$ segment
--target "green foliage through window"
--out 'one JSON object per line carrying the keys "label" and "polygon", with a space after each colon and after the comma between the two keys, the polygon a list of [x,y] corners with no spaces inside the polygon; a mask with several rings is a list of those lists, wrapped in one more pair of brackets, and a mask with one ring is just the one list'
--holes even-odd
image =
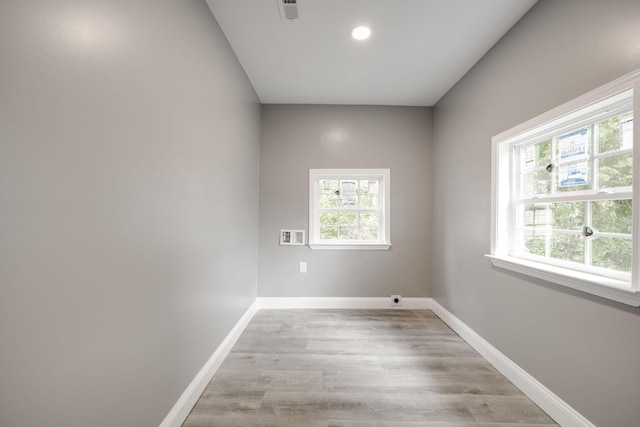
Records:
{"label": "green foliage through window", "polygon": [[[525,201],[520,205],[518,219],[520,250],[527,254],[624,272],[631,272],[632,246],[632,198],[617,198],[611,190],[628,193],[633,181],[632,127],[633,115],[627,112],[590,125],[560,134],[551,138],[517,147],[519,160],[520,198]],[[570,201],[540,202],[535,200],[546,197],[552,200],[556,195],[573,197]],[[585,226],[594,232],[592,236],[585,236]]]}
{"label": "green foliage through window", "polygon": [[379,189],[380,181],[371,179],[345,179],[341,180],[319,180],[319,211],[320,239],[325,240],[346,240],[377,241],[379,237],[380,215]]}

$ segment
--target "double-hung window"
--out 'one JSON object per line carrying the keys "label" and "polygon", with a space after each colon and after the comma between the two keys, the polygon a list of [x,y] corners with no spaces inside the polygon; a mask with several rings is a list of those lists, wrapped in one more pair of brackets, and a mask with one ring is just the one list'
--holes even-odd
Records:
{"label": "double-hung window", "polygon": [[391,247],[390,234],[390,169],[311,169],[309,173],[309,246],[313,249],[371,249],[383,250]]}
{"label": "double-hung window", "polygon": [[639,188],[637,168],[634,164],[634,152],[638,151],[638,133],[634,120],[634,104],[638,105],[640,71],[615,81],[494,138],[492,251],[490,255],[495,265],[636,306],[640,305],[640,284],[637,259],[640,254],[638,242],[638,209],[633,209],[633,199]]}

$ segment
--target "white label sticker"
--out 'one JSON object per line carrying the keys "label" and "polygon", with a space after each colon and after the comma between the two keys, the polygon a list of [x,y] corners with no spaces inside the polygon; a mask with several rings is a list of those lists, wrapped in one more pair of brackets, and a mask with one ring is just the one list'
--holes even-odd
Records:
{"label": "white label sticker", "polygon": [[535,145],[530,145],[523,148],[521,152],[522,164],[522,169],[529,169],[535,167]]}
{"label": "white label sticker", "polygon": [[560,165],[558,170],[559,182],[559,187],[568,187],[575,186],[584,185],[588,183],[587,169],[587,162],[579,162],[566,165]]}
{"label": "white label sticker", "polygon": [[559,140],[560,159],[564,160],[586,156],[586,151],[588,136],[587,128],[584,128],[577,131],[561,136]]}

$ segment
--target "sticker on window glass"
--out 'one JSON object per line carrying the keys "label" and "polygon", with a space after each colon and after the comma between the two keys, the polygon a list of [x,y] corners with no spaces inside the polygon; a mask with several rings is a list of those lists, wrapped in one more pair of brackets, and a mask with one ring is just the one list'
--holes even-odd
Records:
{"label": "sticker on window glass", "polygon": [[558,169],[559,181],[559,187],[568,187],[575,186],[584,185],[588,183],[587,170],[587,162],[579,162],[566,165],[560,165]]}
{"label": "sticker on window glass", "polygon": [[559,144],[560,158],[561,160],[576,158],[585,156],[588,139],[587,128],[584,128],[577,131],[559,137]]}
{"label": "sticker on window glass", "polygon": [[351,194],[355,194],[356,190],[356,181],[348,180],[349,181],[345,180],[341,181],[342,192],[346,194],[351,193]]}
{"label": "sticker on window glass", "polygon": [[522,164],[523,169],[529,169],[535,166],[535,145],[530,145],[523,148],[521,152]]}
{"label": "sticker on window glass", "polygon": [[341,183],[341,197],[343,206],[355,206],[357,202],[356,191],[357,185],[356,181],[347,180],[343,180]]}

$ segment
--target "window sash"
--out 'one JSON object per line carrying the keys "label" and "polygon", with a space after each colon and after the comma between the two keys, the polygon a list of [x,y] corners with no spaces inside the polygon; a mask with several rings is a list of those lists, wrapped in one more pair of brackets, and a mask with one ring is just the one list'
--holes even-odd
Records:
{"label": "window sash", "polygon": [[[555,203],[570,202],[580,202],[585,204],[580,226],[593,227],[592,202],[607,200],[632,200],[632,186],[599,188],[599,160],[613,156],[632,152],[632,148],[623,148],[599,153],[599,127],[604,121],[620,117],[633,120],[633,112],[629,102],[620,100],[615,111],[608,110],[603,114],[593,113],[589,117],[597,122],[585,122],[579,129],[562,126],[544,137],[513,145],[511,162],[514,190],[515,194],[510,204],[511,226],[510,255],[606,276],[631,281],[630,272],[626,271],[627,265],[623,252],[610,269],[593,266],[595,260],[592,239],[585,239],[576,245],[570,244],[574,251],[568,255],[570,259],[564,259],[553,252],[559,245],[562,247],[560,235],[582,237],[583,230],[567,230],[555,228],[550,223],[544,226],[530,227],[526,225],[527,205],[546,205],[545,216],[546,221],[553,212],[547,209]],[[588,190],[559,191],[560,167],[573,164],[583,165],[586,169]],[[584,154],[580,154],[574,158],[563,159],[560,155],[560,139],[566,135],[579,134],[584,130]],[[549,173],[549,178],[545,186],[549,192],[528,197],[525,187],[525,178],[530,175],[536,181],[538,172]],[[527,242],[527,232],[537,231],[541,232],[535,240],[544,240],[544,255],[529,253]],[[526,167],[525,160],[540,163],[539,154],[539,144],[546,144],[549,151],[538,166]],[[604,239],[631,239],[632,234],[605,233],[598,231],[597,236]],[[530,148],[534,150],[527,158],[524,151]],[[547,163],[553,167],[547,172],[547,166],[542,163]],[[620,138],[624,137],[620,128]]]}
{"label": "window sash", "polygon": [[[351,249],[345,246],[360,246],[371,249],[388,249],[390,242],[389,198],[390,178],[389,169],[346,169],[342,170],[330,169],[310,169],[310,173],[309,244],[313,249],[315,245],[336,245]],[[319,207],[320,195],[325,194],[320,188],[320,181],[326,180],[375,180],[379,182],[377,192],[369,194],[378,195],[378,207]],[[362,230],[375,229],[378,238],[374,240],[370,239],[321,239],[320,230],[323,226],[320,222],[320,215],[327,212],[346,213],[356,213],[357,225],[346,225],[336,224],[331,226],[357,229],[359,235]],[[374,213],[378,215],[377,227],[361,223],[360,213]],[[356,194],[361,197],[360,189],[356,188]]]}
{"label": "window sash", "polygon": [[[526,204],[540,204],[564,202],[593,202],[609,200],[640,200],[640,123],[635,119],[631,125],[633,132],[633,147],[623,146],[618,150],[598,152],[599,148],[613,148],[597,144],[593,139],[589,142],[591,149],[587,156],[592,188],[569,191],[551,192],[558,188],[555,181],[550,189],[528,187],[524,194],[520,178],[533,179],[525,175],[518,148],[562,136],[574,130],[596,124],[627,112],[640,112],[640,70],[633,72],[494,137],[492,155],[492,193],[491,252],[488,256],[496,267],[507,269],[635,306],[640,306],[640,215],[638,207],[633,205],[631,215],[632,233],[597,233],[603,238],[632,240],[631,274],[581,264],[573,265],[569,262],[514,253],[514,243],[519,233],[524,233],[524,220],[517,218],[517,209]],[[605,187],[617,181],[600,180],[593,170],[602,171],[601,163],[614,156],[632,153],[634,158],[631,168],[632,184],[620,187]],[[534,168],[526,168],[526,173],[544,170],[545,166],[536,159]],[[594,136],[598,135],[597,129],[592,130]],[[578,236],[578,231],[567,231]],[[624,127],[621,132],[629,131]],[[598,188],[602,183],[605,188]],[[561,233],[567,230],[556,230]]]}
{"label": "window sash", "polygon": [[[622,186],[600,187],[600,171],[601,161],[617,156],[633,153],[633,148],[622,148],[603,152],[599,152],[599,133],[598,128],[604,121],[619,117],[633,120],[633,112],[630,99],[625,103],[619,102],[618,108],[614,111],[607,110],[603,117],[597,116],[596,122],[586,123],[579,129],[562,127],[554,132],[550,133],[544,138],[538,138],[512,145],[511,162],[514,199],[519,201],[541,199],[561,199],[566,198],[586,199],[600,193],[632,192],[632,186]],[[581,190],[558,191],[559,187],[557,180],[560,168],[567,167],[573,164],[586,164],[589,189]],[[586,155],[567,159],[558,158],[558,140],[565,135],[573,131],[578,131],[583,128],[587,129],[589,138],[586,144]],[[542,164],[527,168],[523,167],[524,150],[550,140],[548,165]],[[524,193],[525,177],[536,174],[541,172],[550,175],[548,192],[543,193],[528,197]],[[552,172],[545,171],[549,164],[553,167]]]}

